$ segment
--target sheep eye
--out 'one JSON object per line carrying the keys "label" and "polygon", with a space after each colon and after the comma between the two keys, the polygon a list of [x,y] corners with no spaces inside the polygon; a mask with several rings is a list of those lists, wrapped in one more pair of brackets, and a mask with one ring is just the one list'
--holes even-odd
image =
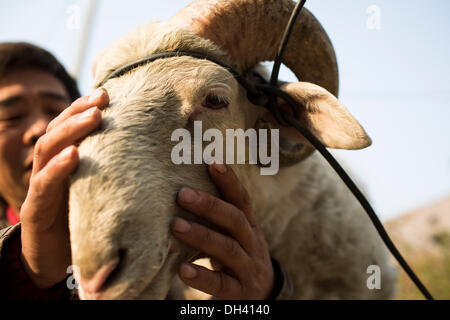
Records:
{"label": "sheep eye", "polygon": [[227,98],[216,94],[209,94],[205,99],[203,102],[203,107],[214,109],[219,109],[227,107],[229,104],[229,102]]}

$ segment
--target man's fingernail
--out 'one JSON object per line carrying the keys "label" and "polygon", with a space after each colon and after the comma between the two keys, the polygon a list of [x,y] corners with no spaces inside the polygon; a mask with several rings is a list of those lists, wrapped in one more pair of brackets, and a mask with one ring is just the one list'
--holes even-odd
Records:
{"label": "man's fingernail", "polygon": [[217,163],[214,163],[213,166],[215,170],[222,174],[223,174],[227,172],[227,168],[226,165]]}
{"label": "man's fingernail", "polygon": [[183,263],[181,266],[180,271],[181,275],[183,278],[192,279],[196,277],[197,275],[197,270],[189,264]]}
{"label": "man's fingernail", "polygon": [[176,218],[174,222],[174,230],[181,233],[186,233],[190,231],[191,229],[191,224],[187,221],[181,218]]}
{"label": "man's fingernail", "polygon": [[185,187],[184,187],[180,190],[179,194],[180,200],[181,200],[186,203],[191,203],[195,202],[198,198],[198,193],[193,190],[189,188]]}
{"label": "man's fingernail", "polygon": [[90,103],[91,102],[96,99],[102,96],[103,92],[103,89],[101,88],[96,89],[90,96],[89,99]]}
{"label": "man's fingernail", "polygon": [[70,146],[66,148],[58,154],[57,159],[58,162],[63,162],[67,161],[70,157],[73,150],[73,146]]}

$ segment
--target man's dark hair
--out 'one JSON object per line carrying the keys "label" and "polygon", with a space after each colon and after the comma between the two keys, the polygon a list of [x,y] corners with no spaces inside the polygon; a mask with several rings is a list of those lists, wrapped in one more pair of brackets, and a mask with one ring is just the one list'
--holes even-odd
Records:
{"label": "man's dark hair", "polygon": [[61,81],[67,90],[72,101],[76,100],[80,95],[77,84],[62,65],[51,53],[46,50],[29,43],[23,42],[4,42],[0,44],[0,78],[12,70],[27,67],[34,67],[50,73]]}

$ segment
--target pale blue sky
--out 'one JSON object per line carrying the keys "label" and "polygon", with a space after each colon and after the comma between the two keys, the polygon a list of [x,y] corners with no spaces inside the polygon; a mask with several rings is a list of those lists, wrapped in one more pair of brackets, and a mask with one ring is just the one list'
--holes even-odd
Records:
{"label": "pale blue sky", "polygon": [[[306,5],[321,21],[328,33],[336,49],[340,71],[340,99],[365,128],[373,140],[373,145],[365,150],[355,151],[338,151],[332,152],[346,162],[368,189],[372,203],[379,216],[384,220],[398,216],[410,210],[436,201],[450,194],[450,64],[448,60],[450,56],[450,1],[444,0],[423,1],[413,0],[357,0],[309,0]],[[67,1],[45,0],[22,0],[12,1],[0,0],[0,41],[30,41],[51,50],[73,73],[80,45],[80,40],[90,0]],[[145,0],[99,0],[84,58],[79,79],[82,92],[88,94],[92,85],[91,70],[92,61],[99,52],[117,38],[137,26],[152,20],[166,20],[178,10],[188,4],[190,0],[151,1]],[[374,5],[380,10],[380,29],[369,29],[366,23],[370,16],[366,9]],[[74,28],[74,8],[80,8],[81,28]],[[283,72],[280,76],[288,81],[292,79],[289,73]]]}

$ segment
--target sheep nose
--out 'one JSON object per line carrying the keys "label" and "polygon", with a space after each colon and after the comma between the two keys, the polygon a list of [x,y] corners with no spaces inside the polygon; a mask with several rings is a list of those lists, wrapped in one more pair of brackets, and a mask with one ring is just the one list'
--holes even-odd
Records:
{"label": "sheep nose", "polygon": [[101,267],[94,275],[91,279],[87,280],[80,278],[78,274],[77,278],[83,290],[84,294],[81,298],[85,299],[92,300],[102,299],[101,294],[105,284],[108,278],[117,267],[119,264],[120,260],[119,256]]}

